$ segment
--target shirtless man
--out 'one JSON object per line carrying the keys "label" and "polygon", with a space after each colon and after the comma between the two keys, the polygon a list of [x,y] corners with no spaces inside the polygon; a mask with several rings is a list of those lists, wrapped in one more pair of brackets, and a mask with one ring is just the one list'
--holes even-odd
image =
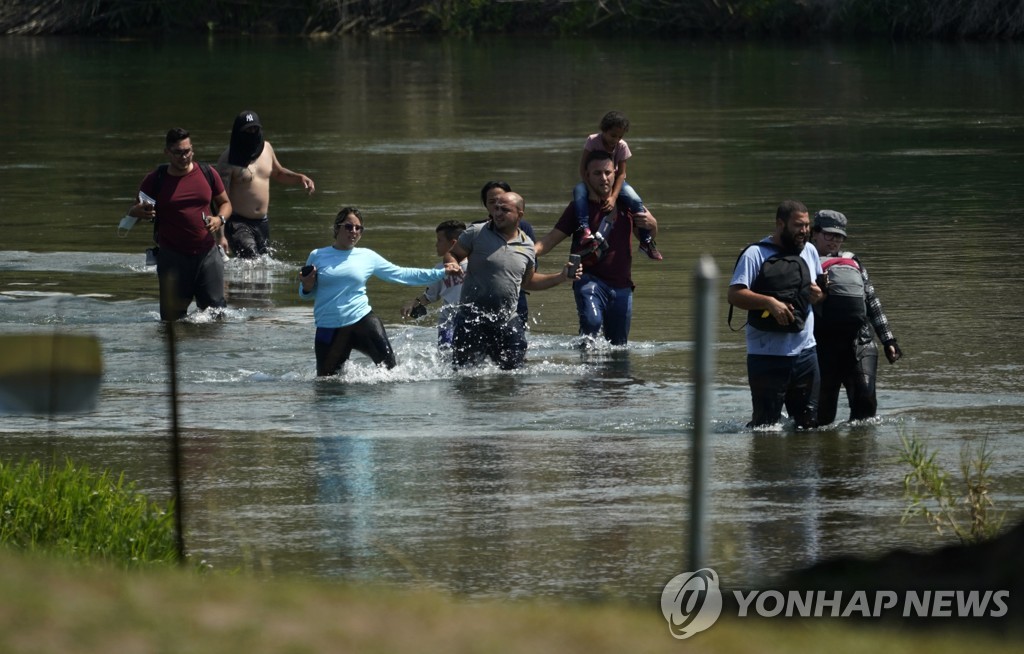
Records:
{"label": "shirtless man", "polygon": [[268,209],[270,198],[270,179],[289,185],[301,184],[310,194],[315,190],[314,182],[307,176],[284,168],[279,162],[269,141],[265,141],[259,117],[254,111],[243,111],[234,119],[229,148],[224,151],[218,160],[217,169],[221,176],[234,210],[221,236],[221,245],[227,247],[240,258],[255,258],[266,253],[269,239]]}

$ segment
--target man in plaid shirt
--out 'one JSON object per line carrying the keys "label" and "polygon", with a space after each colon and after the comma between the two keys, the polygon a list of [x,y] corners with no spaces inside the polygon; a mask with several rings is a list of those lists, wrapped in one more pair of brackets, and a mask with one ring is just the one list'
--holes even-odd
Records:
{"label": "man in plaid shirt", "polygon": [[[849,402],[851,421],[871,418],[876,414],[877,404],[875,387],[878,359],[878,353],[872,329],[883,345],[885,356],[891,364],[901,358],[902,352],[892,331],[873,286],[864,267],[852,252],[841,252],[840,248],[847,237],[847,218],[840,211],[820,210],[814,216],[811,240],[821,257],[823,266],[827,271],[829,259],[840,258],[844,264],[854,265],[860,270],[867,319],[851,330],[838,328],[816,315],[815,335],[821,380],[819,402],[818,425],[827,425],[835,420],[840,387],[845,388]],[[826,293],[826,300],[815,308],[816,313],[829,311],[827,288]]]}

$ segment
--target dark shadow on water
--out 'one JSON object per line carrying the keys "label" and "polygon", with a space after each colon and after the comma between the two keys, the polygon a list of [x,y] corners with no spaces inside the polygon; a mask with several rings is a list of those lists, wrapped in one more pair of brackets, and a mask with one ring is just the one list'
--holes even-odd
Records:
{"label": "dark shadow on water", "polygon": [[580,362],[589,366],[586,376],[577,378],[573,383],[579,393],[586,395],[593,395],[597,393],[610,398],[626,395],[630,386],[642,384],[642,380],[633,377],[632,364],[629,351],[625,349],[611,349],[609,350],[583,350],[580,354]]}
{"label": "dark shadow on water", "polygon": [[338,376],[332,376],[330,377],[321,377],[315,378],[312,384],[315,402],[324,402],[346,397],[348,393],[348,384],[344,383]]}
{"label": "dark shadow on water", "polygon": [[519,375],[497,372],[493,375],[481,376],[459,376],[453,380],[454,390],[470,401],[488,404],[504,398],[515,398],[523,392],[523,384]]}
{"label": "dark shadow on water", "polygon": [[761,553],[759,557],[769,561],[778,552],[790,552],[792,567],[811,564],[828,548],[823,544],[841,542],[844,531],[863,527],[864,516],[843,508],[870,501],[878,488],[872,463],[878,456],[874,430],[860,426],[850,431],[838,429],[755,433],[750,451],[750,474],[746,492],[751,501],[760,507],[758,520],[748,523],[750,541]]}

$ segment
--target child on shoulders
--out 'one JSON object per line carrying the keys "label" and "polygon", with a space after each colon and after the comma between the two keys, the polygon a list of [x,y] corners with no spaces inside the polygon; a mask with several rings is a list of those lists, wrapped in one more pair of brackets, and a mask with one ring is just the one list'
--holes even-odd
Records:
{"label": "child on shoulders", "polygon": [[[626,181],[626,162],[631,156],[631,151],[623,138],[629,129],[629,119],[620,111],[610,111],[601,119],[600,132],[590,135],[585,142],[580,164],[580,178],[586,178],[586,159],[589,152],[595,150],[602,150],[611,154],[616,170],[616,175],[612,192],[602,208],[602,213],[609,213],[614,210],[619,199],[625,203],[624,208],[633,215],[647,212],[641,199],[634,189]],[[595,242],[600,246],[604,235],[590,232],[589,221],[588,191],[585,183],[581,180],[574,189],[574,199],[581,236],[579,242],[584,247]],[[657,247],[649,230],[639,230],[640,248],[650,259],[659,260],[663,258]]]}

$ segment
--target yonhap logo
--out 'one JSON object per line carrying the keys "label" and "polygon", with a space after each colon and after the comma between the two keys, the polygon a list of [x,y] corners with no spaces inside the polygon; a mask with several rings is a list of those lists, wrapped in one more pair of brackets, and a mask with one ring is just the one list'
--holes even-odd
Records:
{"label": "yonhap logo", "polygon": [[712,626],[720,616],[723,603],[717,574],[711,568],[704,568],[694,572],[686,572],[678,575],[668,582],[664,588],[661,599],[662,612],[669,625],[670,634],[677,639],[685,639]]}
{"label": "yonhap logo", "polygon": [[684,572],[671,579],[664,587],[661,598],[661,609],[673,638],[685,639],[709,628],[719,619],[727,599],[737,618],[756,617],[765,618],[881,618],[898,616],[903,619],[982,618],[1006,618],[1010,613],[1010,590],[935,589],[931,590],[801,590],[731,590],[731,596],[723,595],[717,573],[708,567],[692,572]]}

